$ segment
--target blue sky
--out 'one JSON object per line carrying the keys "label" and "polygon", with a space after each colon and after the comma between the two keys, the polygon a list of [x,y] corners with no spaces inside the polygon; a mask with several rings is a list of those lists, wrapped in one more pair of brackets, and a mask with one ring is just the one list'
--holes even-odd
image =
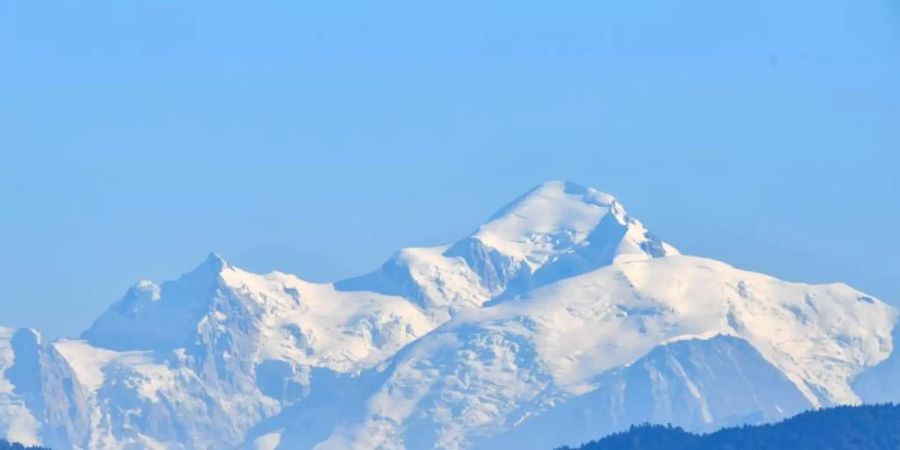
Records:
{"label": "blue sky", "polygon": [[55,336],[76,334],[138,279],[167,280],[201,262],[213,249],[237,265],[256,270],[283,269],[314,280],[336,279],[372,269],[400,246],[441,244],[462,237],[502,205],[543,180],[567,179],[611,192],[654,231],[683,250],[800,282],[843,281],[900,305],[897,256],[900,250],[900,4],[893,0],[619,1],[525,2],[357,2],[207,1],[57,2],[0,0],[0,325],[38,327]]}

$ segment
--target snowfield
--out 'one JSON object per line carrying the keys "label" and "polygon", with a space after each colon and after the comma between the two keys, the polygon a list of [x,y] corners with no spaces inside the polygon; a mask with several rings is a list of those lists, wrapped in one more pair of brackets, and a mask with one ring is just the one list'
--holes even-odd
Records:
{"label": "snowfield", "polygon": [[479,449],[502,448],[545,449],[595,438],[641,421],[670,422],[699,432],[726,425],[777,420],[805,409],[837,404],[900,400],[898,390],[872,388],[900,378],[900,360],[893,348],[898,313],[881,301],[843,284],[813,285],[787,282],[701,257],[685,256],[652,234],[609,194],[566,182],[548,182],[506,206],[467,237],[446,246],[402,249],[372,273],[330,284],[311,283],[285,273],[255,274],[239,269],[215,254],[177,280],[161,283],[140,281],[78,338],[44,343],[36,331],[0,328],[0,436],[65,449],[220,449],[224,448],[285,449]]}

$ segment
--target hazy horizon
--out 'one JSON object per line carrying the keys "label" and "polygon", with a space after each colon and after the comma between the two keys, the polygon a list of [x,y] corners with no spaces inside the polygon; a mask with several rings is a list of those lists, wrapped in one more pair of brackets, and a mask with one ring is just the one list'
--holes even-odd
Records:
{"label": "hazy horizon", "polygon": [[237,265],[255,271],[284,270],[315,281],[340,279],[370,271],[401,247],[446,244],[467,235],[495,211],[542,181],[563,178],[611,193],[654,232],[683,251],[790,280],[809,282],[841,281],[898,306],[900,297],[893,257],[900,249],[897,166],[900,162],[900,6],[887,0],[722,3],[698,0],[676,5],[658,1],[642,4],[578,2],[566,5],[399,2],[381,6],[346,2],[287,4],[269,1],[246,4],[203,1],[187,5],[147,2],[97,5],[5,2],[0,14],[0,63],[13,70],[0,70],[0,311],[2,325],[34,327],[52,336],[76,335],[139,279],[170,280],[197,265],[213,250]]}

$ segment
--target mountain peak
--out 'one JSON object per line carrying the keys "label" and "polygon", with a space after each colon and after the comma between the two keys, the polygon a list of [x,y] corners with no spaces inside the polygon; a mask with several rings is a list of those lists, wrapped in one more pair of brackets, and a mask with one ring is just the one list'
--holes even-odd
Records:
{"label": "mountain peak", "polygon": [[216,252],[210,252],[207,256],[205,260],[194,270],[202,269],[206,269],[213,272],[219,272],[226,268],[231,267],[229,263],[219,254]]}
{"label": "mountain peak", "polygon": [[608,214],[623,226],[629,221],[624,210],[612,195],[573,182],[556,180],[543,183],[534,188],[496,213],[475,232],[474,238],[510,257],[540,265],[553,250],[573,248],[583,242]]}
{"label": "mountain peak", "polygon": [[174,281],[157,284],[150,281],[142,281],[131,287],[124,297],[115,303],[81,335],[93,345],[116,350],[175,348],[188,342],[200,318],[208,312],[210,303],[216,298],[217,290],[224,284],[223,277],[235,269],[217,253],[212,252],[197,266]]}
{"label": "mountain peak", "polygon": [[209,286],[217,284],[223,275],[223,272],[236,269],[231,265],[222,257],[218,253],[210,252],[204,260],[197,266],[188,272],[183,274],[177,281],[181,284],[192,289],[197,289],[204,290],[209,289]]}
{"label": "mountain peak", "polygon": [[489,220],[493,221],[519,209],[524,204],[533,203],[541,200],[548,201],[567,202],[589,204],[600,206],[608,206],[616,202],[615,196],[587,186],[564,180],[551,180],[539,184],[494,214]]}
{"label": "mountain peak", "polygon": [[592,187],[565,180],[551,180],[542,183],[535,187],[531,192],[556,193],[560,192],[564,194],[584,197],[590,199],[585,201],[601,201],[605,203],[609,203],[615,200],[613,196],[607,193],[598,190]]}
{"label": "mountain peak", "polygon": [[332,284],[307,282],[283,273],[259,275],[236,268],[215,253],[173,282],[139,282],[95,321],[82,339],[43,343],[35,332],[0,328],[0,436],[24,433],[55,448],[360,448],[536,449],[553,447],[541,438],[549,431],[602,433],[643,421],[667,421],[704,430],[737,420],[768,420],[795,409],[858,401],[897,401],[896,392],[882,388],[898,378],[896,312],[882,302],[841,284],[809,286],[742,271],[716,261],[683,256],[648,231],[609,194],[564,180],[539,184],[463,239],[450,245],[402,250],[373,273]]}

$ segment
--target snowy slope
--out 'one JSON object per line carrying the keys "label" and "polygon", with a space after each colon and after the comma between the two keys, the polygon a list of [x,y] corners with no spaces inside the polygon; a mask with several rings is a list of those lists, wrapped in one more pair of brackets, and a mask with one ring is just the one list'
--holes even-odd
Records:
{"label": "snowy slope", "polygon": [[684,256],[652,234],[609,194],[564,181],[544,183],[505,207],[465,238],[446,246],[401,249],[374,272],[332,284],[311,283],[285,273],[255,274],[239,269],[215,254],[179,279],[158,284],[144,280],[134,286],[78,338],[46,343],[32,330],[0,329],[0,435],[59,448],[121,449],[318,448],[547,448],[548,428],[582,440],[644,420],[671,421],[699,431],[737,422],[774,420],[804,408],[882,399],[876,386],[897,375],[891,332],[898,317],[890,307],[841,283],[816,286],[786,282],[707,259]]}
{"label": "snowy slope", "polygon": [[16,330],[9,328],[0,328],[0,428],[9,439],[27,444],[35,444],[40,442],[38,435],[40,423],[28,408],[23,397],[15,394],[17,389],[7,373],[15,364],[16,357],[12,342],[12,338]]}
{"label": "snowy slope", "polygon": [[57,448],[83,445],[90,431],[87,420],[90,411],[73,372],[64,358],[50,346],[43,342],[41,336],[35,330],[0,328],[0,435],[25,444],[36,444],[41,443]]}
{"label": "snowy slope", "polygon": [[[211,255],[202,265],[175,281],[158,285],[141,281],[84,332],[84,341],[60,341],[55,347],[70,360],[94,407],[92,448],[170,448],[175,441],[183,448],[219,448],[240,442],[248,429],[309,394],[312,369],[351,373],[375,365],[407,343],[427,333],[436,326],[406,299],[367,292],[341,293],[329,285],[308,283],[288,274],[257,275],[233,267],[216,255]],[[119,402],[127,401],[131,409],[123,415]]]}
{"label": "snowy slope", "polygon": [[793,384],[743,339],[719,335],[704,339],[683,339],[659,346],[632,364],[605,372],[596,379],[597,389],[577,396],[479,444],[478,448],[552,449],[564,444],[573,446],[645,421],[664,424],[669,423],[692,430],[709,431],[717,427],[782,419],[809,408],[810,404]]}
{"label": "snowy slope", "polygon": [[[402,352],[382,386],[369,397],[364,417],[359,423],[337,430],[321,448],[466,448],[501,431],[506,431],[560,402],[598,389],[598,378],[615,369],[628,366],[660,346],[686,339],[702,339],[719,335],[739,337],[750,345],[791,384],[805,404],[813,406],[859,402],[850,385],[857,373],[886,359],[892,350],[890,333],[895,319],[892,309],[842,284],[815,286],[783,282],[763,275],[741,271],[715,261],[695,257],[673,256],[666,258],[619,263],[533,291],[526,296],[459,316]],[[716,417],[706,405],[702,425],[729,423],[734,414]],[[653,391],[653,396],[675,397],[664,388]],[[764,416],[775,404],[751,412]],[[728,394],[749,395],[745,390]],[[651,415],[634,418],[652,419]]]}
{"label": "snowy slope", "polygon": [[628,215],[622,206],[610,195],[568,182],[555,181],[542,184],[499,211],[471,235],[451,245],[427,248],[410,248],[401,250],[373,273],[335,283],[338,289],[346,291],[373,291],[412,299],[430,315],[442,322],[463,309],[480,306],[489,300],[515,296],[531,288],[583,273],[609,264],[616,260],[641,260],[679,253],[672,246],[659,240],[638,221]]}
{"label": "snowy slope", "polygon": [[[342,371],[354,370],[377,363],[410,341],[430,331],[435,325],[421,311],[406,299],[369,292],[339,292],[331,285],[306,282],[292,275],[276,272],[260,276],[234,267],[212,253],[205,262],[176,281],[157,285],[144,281],[133,287],[123,299],[115,304],[84,333],[84,338],[94,346],[120,350],[164,350],[187,349],[212,341],[230,338],[228,345],[236,345],[236,333],[254,339],[249,349],[254,359],[287,361]],[[229,348],[219,348],[216,357],[230,359]]]}
{"label": "snowy slope", "polygon": [[[888,402],[900,404],[900,352],[894,350],[889,358],[861,373],[854,381],[853,388],[863,401],[869,403],[884,403]],[[895,347],[900,341],[900,326],[895,326],[893,334],[893,340]]]}

